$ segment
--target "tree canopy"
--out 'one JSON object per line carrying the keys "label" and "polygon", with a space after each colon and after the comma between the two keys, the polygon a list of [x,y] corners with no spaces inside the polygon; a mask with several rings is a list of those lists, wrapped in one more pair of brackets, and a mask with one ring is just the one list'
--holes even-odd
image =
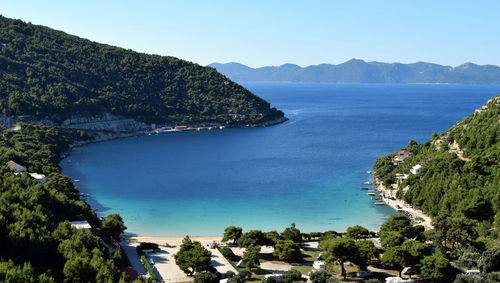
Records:
{"label": "tree canopy", "polygon": [[[393,161],[395,153],[379,158],[374,165],[375,176],[387,186],[397,185],[397,196],[412,205],[421,209],[432,217],[435,230],[434,239],[437,244],[444,248],[464,251],[470,248],[476,248],[477,240],[480,236],[489,241],[494,241],[498,238],[500,218],[498,211],[500,207],[500,195],[497,190],[500,186],[500,123],[498,119],[500,115],[500,96],[495,96],[482,107],[441,134],[433,134],[430,141],[423,143],[410,142],[406,148],[412,154],[396,166]],[[400,219],[402,221],[393,221],[391,230],[399,232],[406,238],[412,238],[419,235],[411,235],[410,226],[406,220]],[[417,175],[410,174],[409,169],[418,164],[423,166]],[[408,174],[407,178],[396,184],[396,174]],[[381,234],[385,230],[389,224],[381,227]]]}
{"label": "tree canopy", "polygon": [[94,42],[45,27],[0,16],[0,113],[7,115],[30,117],[34,119],[48,118],[53,121],[61,121],[76,113],[84,115],[98,114],[105,111],[150,123],[183,122],[215,122],[231,124],[256,123],[272,120],[283,116],[283,112],[270,107],[269,103],[255,95],[210,67],[205,67],[169,56],[150,55]]}
{"label": "tree canopy", "polygon": [[[109,259],[107,247],[92,233],[101,229],[101,222],[89,205],[79,199],[78,192],[69,179],[61,174],[58,164],[63,152],[69,149],[69,143],[88,137],[81,131],[36,125],[23,124],[19,132],[0,128],[0,281],[23,282],[99,281],[118,282],[121,278],[118,268],[119,261]],[[30,171],[47,174],[47,182],[41,183],[24,173],[16,175],[4,165],[8,160],[13,160],[25,166]],[[91,224],[93,231],[79,230],[72,228],[68,221],[85,220]],[[8,272],[1,268],[8,268]]]}
{"label": "tree canopy", "polygon": [[355,261],[358,257],[358,251],[356,246],[355,241],[349,238],[336,238],[332,239],[327,239],[320,242],[320,248],[327,253],[327,260],[330,261],[337,260],[341,265],[342,276],[346,277],[346,271],[344,265],[345,262],[350,261]]}
{"label": "tree canopy", "polygon": [[176,253],[175,258],[176,263],[182,271],[189,275],[192,275],[197,272],[201,271],[202,268],[209,265],[211,261],[211,252],[206,249],[202,246],[200,242],[196,241],[192,241],[187,235],[180,246],[180,250]]}
{"label": "tree canopy", "polygon": [[288,261],[298,261],[302,259],[302,254],[300,250],[300,248],[298,244],[292,240],[280,240],[276,243],[275,248],[273,254],[274,256],[278,257],[279,260]]}
{"label": "tree canopy", "polygon": [[225,228],[222,241],[225,242],[232,240],[234,244],[241,236],[242,234],[242,229],[241,227],[229,226]]}
{"label": "tree canopy", "polygon": [[119,214],[112,214],[107,216],[105,220],[103,221],[101,229],[105,235],[112,238],[116,241],[120,242],[120,235],[125,231],[127,227],[124,224],[123,220]]}

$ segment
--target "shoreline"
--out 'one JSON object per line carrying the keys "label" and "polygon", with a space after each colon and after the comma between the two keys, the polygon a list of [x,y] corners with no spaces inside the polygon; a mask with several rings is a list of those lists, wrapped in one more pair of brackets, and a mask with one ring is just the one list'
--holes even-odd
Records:
{"label": "shoreline", "polygon": [[[69,145],[69,149],[61,155],[60,159],[62,160],[68,157],[73,149],[87,145],[92,144],[110,141],[114,140],[127,138],[138,137],[153,134],[150,130],[141,130],[130,132],[108,131],[95,131],[76,128],[69,127],[69,128],[76,129],[88,132],[94,134],[91,139],[88,140],[75,142]],[[284,116],[277,119],[272,120],[263,122],[256,124],[237,125],[231,126],[226,126],[219,130],[228,129],[236,129],[253,128],[257,128],[268,127],[276,125],[281,124],[289,120],[286,116]],[[166,134],[166,132],[159,133],[154,133],[155,135],[162,134]],[[186,131],[196,131],[195,129],[183,130]],[[192,128],[198,127],[195,124]],[[177,132],[183,132],[182,130]]]}
{"label": "shoreline", "polygon": [[[397,198],[396,195],[397,190],[388,190],[382,183],[379,179],[375,178],[374,186],[376,191],[379,192],[382,199],[384,203],[390,207],[398,212],[403,212],[408,213],[415,225],[420,225],[424,226],[425,230],[430,230],[434,228],[432,224],[432,219],[426,214],[422,211],[418,209],[412,207],[407,203],[403,200]],[[422,218],[423,221],[416,220],[416,218]],[[396,206],[400,206],[399,210]],[[389,198],[393,197],[394,200]]]}
{"label": "shoreline", "polygon": [[[149,130],[139,130],[134,132],[102,131],[93,131],[93,138],[85,141],[81,141],[71,144],[69,150],[63,153],[61,157],[61,161],[69,156],[74,148],[76,148],[91,144],[109,141],[126,138],[136,137],[155,134],[166,134],[167,132],[154,133]],[[187,236],[194,240],[202,242],[211,241],[221,242],[222,236],[204,235],[188,235],[182,236],[164,235],[149,235],[138,232],[133,232],[129,233],[125,232],[122,238],[129,240],[143,240],[148,239],[152,241],[162,241],[181,242]],[[382,200],[391,208],[398,212],[402,210],[408,212],[413,220],[417,217],[421,217],[425,220],[418,224],[425,226],[425,230],[432,229],[431,219],[421,211],[416,209],[408,208],[406,202],[397,199],[394,201],[382,196]],[[247,128],[267,127],[280,124],[290,120],[284,116],[277,119],[257,124],[237,125],[220,128],[220,130],[228,128],[242,129]],[[387,190],[379,180],[375,179],[374,185],[376,191],[387,195],[392,196],[394,191]],[[190,125],[189,130],[181,130],[175,132],[192,131],[196,131],[197,125]],[[97,213],[98,211],[94,208],[85,200],[86,203]],[[404,209],[397,209],[395,205],[399,205]],[[378,233],[379,228],[375,229],[370,230]]]}

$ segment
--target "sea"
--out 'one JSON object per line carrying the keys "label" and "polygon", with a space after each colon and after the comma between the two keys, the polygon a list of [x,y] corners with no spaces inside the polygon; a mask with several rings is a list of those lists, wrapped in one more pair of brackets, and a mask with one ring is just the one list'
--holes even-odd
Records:
{"label": "sea", "polygon": [[472,113],[493,96],[500,93],[500,85],[364,84],[291,83],[241,83],[253,92],[285,112],[288,122],[270,127],[214,130],[158,134],[122,139],[87,145],[73,150],[61,164],[64,174],[81,181],[75,184],[82,193],[90,195],[87,200],[100,216],[116,213],[122,215],[129,234],[167,236],[221,236],[224,228],[231,225],[242,227],[246,232],[253,229],[281,231],[293,223],[303,232],[335,230],[344,231],[348,226],[361,225],[375,231],[395,211],[385,205],[377,205],[362,187],[367,187],[363,183],[371,179],[372,166],[377,158],[405,147],[410,139],[424,143],[434,133],[440,133]]}

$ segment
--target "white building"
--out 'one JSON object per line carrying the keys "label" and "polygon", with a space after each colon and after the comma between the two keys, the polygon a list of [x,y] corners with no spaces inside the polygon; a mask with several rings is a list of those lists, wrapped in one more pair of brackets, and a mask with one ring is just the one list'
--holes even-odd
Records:
{"label": "white building", "polygon": [[265,275],[265,277],[266,279],[272,277],[274,277],[277,283],[278,281],[278,283],[283,282],[283,279],[282,274],[276,273],[272,273],[274,274],[269,274]]}
{"label": "white building", "polygon": [[404,180],[408,178],[408,175],[406,174],[401,174],[397,173],[395,177],[396,181],[397,184],[401,184]]}
{"label": "white building", "polygon": [[410,279],[403,279],[400,277],[387,277],[385,282],[388,283],[411,283],[415,282],[414,280]]}
{"label": "white building", "polygon": [[410,169],[410,172],[415,175],[419,173],[419,172],[422,167],[422,165],[418,164],[414,166]]}
{"label": "white building", "polygon": [[47,180],[45,175],[44,174],[34,173],[29,173],[31,177],[35,179],[36,180],[41,183],[45,183]]}
{"label": "white building", "polygon": [[409,151],[405,150],[400,150],[397,155],[393,158],[394,164],[395,165],[397,166],[400,163],[405,159],[409,157],[410,157],[411,153]]}
{"label": "white building", "polygon": [[314,269],[324,269],[325,265],[326,264],[322,261],[314,261],[313,266]]}
{"label": "white building", "polygon": [[90,224],[85,220],[86,221],[74,221],[70,222],[70,225],[73,227],[77,229],[84,229],[88,230],[92,228]]}
{"label": "white building", "polygon": [[18,173],[27,172],[27,171],[26,167],[23,166],[11,160],[12,161],[8,161],[6,164],[12,172]]}

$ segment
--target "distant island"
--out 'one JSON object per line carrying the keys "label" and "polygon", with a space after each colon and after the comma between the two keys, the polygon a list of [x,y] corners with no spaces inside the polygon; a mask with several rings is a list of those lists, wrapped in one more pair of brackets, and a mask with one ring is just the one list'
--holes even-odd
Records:
{"label": "distant island", "polygon": [[367,62],[358,59],[352,59],[339,65],[326,64],[314,65],[303,67],[293,64],[286,64],[279,66],[269,66],[257,68],[252,68],[239,63],[213,63],[209,65],[233,80],[243,82],[261,81],[288,82],[357,83],[406,83],[447,84],[500,84],[500,67],[492,65],[478,65],[471,63],[466,63],[456,67],[446,66],[431,63],[421,62],[408,64],[396,63]]}

